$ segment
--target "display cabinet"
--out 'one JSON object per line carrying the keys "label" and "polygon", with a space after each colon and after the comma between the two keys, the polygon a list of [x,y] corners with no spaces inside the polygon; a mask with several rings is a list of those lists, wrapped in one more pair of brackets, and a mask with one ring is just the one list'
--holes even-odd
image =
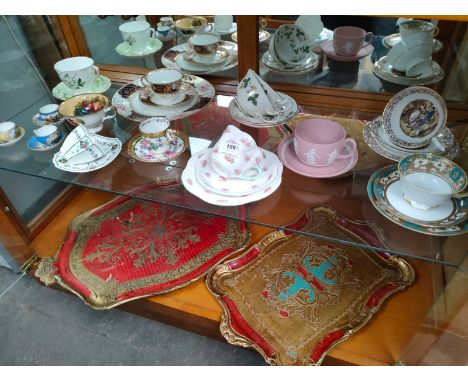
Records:
{"label": "display cabinet", "polygon": [[[0,147],[0,169],[12,179],[4,187],[0,239],[20,265],[27,263],[30,275],[65,291],[73,292],[94,308],[119,308],[239,345],[255,347],[271,363],[299,363],[294,352],[283,355],[279,349],[265,345],[248,331],[245,314],[238,316],[235,309],[225,297],[242,300],[242,288],[249,284],[249,271],[254,275],[264,271],[254,252],[263,252],[273,258],[278,244],[300,240],[319,248],[318,256],[328,251],[342,251],[338,256],[361,260],[347,265],[360,271],[363,280],[382,272],[382,279],[371,286],[349,278],[346,291],[354,290],[356,302],[369,292],[366,308],[342,308],[341,291],[323,292],[326,277],[311,280],[313,293],[323,305],[339,306],[347,317],[342,332],[319,332],[327,325],[306,327],[323,340],[315,343],[308,363],[372,365],[406,365],[465,364],[468,345],[466,338],[468,254],[468,234],[439,234],[390,221],[375,208],[368,194],[368,181],[377,170],[396,163],[373,151],[366,143],[363,132],[367,124],[380,114],[393,94],[406,86],[382,81],[372,72],[374,63],[386,54],[383,37],[396,33],[396,18],[369,17],[353,20],[335,16],[322,17],[323,29],[331,30],[344,25],[359,25],[374,34],[372,54],[350,63],[331,60],[317,44],[313,49],[317,62],[305,72],[291,73],[266,66],[269,40],[281,25],[294,23],[296,17],[264,16],[234,16],[237,30],[222,37],[232,47],[237,40],[238,64],[223,70],[194,74],[212,83],[216,92],[211,101],[194,114],[171,122],[171,128],[186,134],[190,149],[169,161],[150,164],[135,159],[128,147],[137,134],[139,123],[121,115],[105,120],[100,136],[118,138],[123,148],[111,163],[95,171],[76,173],[59,170],[52,161],[59,148],[48,151],[32,151],[25,146],[35,129],[28,119],[8,114],[1,118],[15,121],[25,128],[25,137],[14,145]],[[47,278],[43,259],[56,255],[59,248],[65,248],[71,235],[77,233],[84,212],[97,208],[89,216],[100,216],[118,203],[129,201],[178,214],[197,221],[222,221],[251,232],[239,240],[230,257],[214,260],[210,268],[171,288],[145,294],[140,300],[131,294],[121,303],[107,304],[104,297],[83,295],[74,284]],[[228,125],[236,126],[253,137],[258,146],[275,154],[280,143],[300,122],[312,118],[327,118],[339,123],[357,143],[359,157],[355,166],[345,174],[327,179],[306,177],[284,167],[279,188],[266,198],[239,206],[221,206],[206,202],[186,190],[180,181],[189,159],[205,148],[214,146]],[[19,46],[31,48],[26,54],[51,97],[51,91],[59,81],[53,69],[54,62],[69,56],[87,56],[93,58],[102,75],[111,80],[111,86],[103,93],[111,101],[125,86],[154,68],[161,67],[165,52],[187,41],[183,36],[175,35],[153,54],[134,58],[117,54],[115,48],[122,42],[118,27],[129,20],[143,20],[143,16],[51,16],[37,18],[24,16],[14,20],[23,26],[13,36],[26,36]],[[443,47],[433,56],[445,73],[441,81],[427,85],[442,94],[447,106],[447,125],[461,147],[455,162],[468,169],[468,140],[466,86],[467,20],[439,20],[439,41]],[[298,104],[298,114],[288,124],[261,129],[241,124],[231,116],[229,106],[247,69],[253,69],[276,90],[291,96]],[[45,183],[46,195],[32,203],[42,217],[33,225],[14,209],[19,202],[6,192],[6,188],[22,189],[32,182]],[[42,35],[52,38],[56,55],[50,58],[42,56],[32,39],[40,26]],[[290,326],[265,327],[266,339],[291,335],[299,342],[298,349],[306,342]],[[270,302],[279,306],[279,316],[293,315],[296,310],[280,298]],[[14,101],[25,115],[35,113],[18,94]],[[387,285],[383,280],[394,272],[398,266],[402,274]],[[67,136],[76,126],[65,121],[59,128]],[[155,28],[160,21],[160,16],[146,16],[146,20]],[[21,76],[10,62],[0,63],[15,76]],[[230,260],[232,274],[226,275],[221,263]],[[234,270],[246,270],[247,279],[236,278]],[[266,288],[258,298],[269,299],[273,289]],[[102,269],[118,262],[110,259],[100,262]],[[315,213],[324,220],[305,224]],[[105,293],[117,293],[103,279]],[[457,225],[457,231],[466,231],[466,222]],[[34,80],[28,80],[21,89],[30,88]],[[318,313],[298,309],[299,315]],[[115,198],[119,201],[99,207]],[[209,24],[215,19],[206,15]],[[204,275],[217,264],[216,269]]]}

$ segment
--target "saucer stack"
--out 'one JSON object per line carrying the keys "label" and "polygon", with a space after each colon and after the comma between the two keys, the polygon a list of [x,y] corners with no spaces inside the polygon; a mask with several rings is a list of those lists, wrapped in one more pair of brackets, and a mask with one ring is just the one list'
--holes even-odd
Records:
{"label": "saucer stack", "polygon": [[244,125],[260,128],[264,128],[276,126],[284,124],[294,118],[298,111],[297,104],[293,98],[283,93],[274,91],[267,83],[256,74],[253,70],[249,69],[245,77],[242,79],[237,87],[237,95],[231,101],[229,105],[229,110],[233,118]]}
{"label": "saucer stack", "polygon": [[316,54],[312,52],[313,42],[307,32],[299,26],[294,24],[287,24],[279,27],[270,42],[268,51],[263,54],[262,59],[263,64],[271,70],[281,74],[303,74],[317,67],[318,63],[318,58]]}
{"label": "saucer stack", "polygon": [[188,191],[208,203],[223,206],[237,206],[262,199],[273,193],[281,183],[283,166],[275,154],[258,147],[252,137],[230,124],[213,148],[200,151],[190,159],[182,174],[182,182]]}
{"label": "saucer stack", "polygon": [[365,142],[377,153],[391,160],[398,161],[409,155],[419,153],[433,153],[451,159],[457,157],[460,152],[460,147],[452,132],[446,126],[447,112],[444,100],[438,93],[428,88],[415,86],[403,90],[393,96],[386,106],[383,115],[368,123],[363,133]]}
{"label": "saucer stack", "polygon": [[121,151],[122,145],[119,139],[104,137],[93,133],[89,133],[84,126],[79,125],[68,135],[59,151],[53,156],[53,163],[56,168],[65,171],[77,173],[83,173],[99,169],[111,163]]}

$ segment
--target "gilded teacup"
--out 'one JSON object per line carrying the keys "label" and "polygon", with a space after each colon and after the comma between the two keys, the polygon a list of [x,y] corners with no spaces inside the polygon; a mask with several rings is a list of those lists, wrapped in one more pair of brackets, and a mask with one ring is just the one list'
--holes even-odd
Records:
{"label": "gilded teacup", "polygon": [[13,140],[17,137],[17,133],[18,129],[16,124],[15,123],[11,121],[6,121],[8,122],[4,122],[0,123],[0,142],[5,143],[9,142]]}

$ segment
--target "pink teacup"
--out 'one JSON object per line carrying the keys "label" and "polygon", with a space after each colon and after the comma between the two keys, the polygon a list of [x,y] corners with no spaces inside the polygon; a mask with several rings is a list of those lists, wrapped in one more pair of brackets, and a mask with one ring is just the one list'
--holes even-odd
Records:
{"label": "pink teacup", "polygon": [[[354,56],[363,48],[369,45],[372,40],[373,36],[372,32],[367,32],[361,28],[348,26],[343,26],[335,29],[333,33],[333,46],[336,54],[344,56]],[[365,39],[368,38],[368,41]]]}
{"label": "pink teacup", "polygon": [[353,155],[357,148],[357,144],[355,140],[351,138],[346,138],[346,130],[339,124],[333,121],[326,119],[309,119],[298,124],[294,132],[294,148],[299,159],[304,163],[310,166],[318,167],[331,165],[335,160],[348,158]]}

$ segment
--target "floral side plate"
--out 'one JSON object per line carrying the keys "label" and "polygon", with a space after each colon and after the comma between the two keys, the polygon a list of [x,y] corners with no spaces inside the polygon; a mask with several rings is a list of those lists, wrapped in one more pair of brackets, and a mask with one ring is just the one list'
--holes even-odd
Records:
{"label": "floral side plate", "polygon": [[67,86],[62,82],[53,88],[52,93],[54,97],[61,100],[65,100],[74,96],[87,93],[103,93],[108,90],[111,86],[111,80],[105,76],[99,75],[90,87],[84,87],[77,89],[72,89]]}
{"label": "floral side plate", "polygon": [[[125,85],[116,92],[112,98],[112,104],[116,109],[118,114],[130,120],[141,122],[147,119],[149,117],[134,110],[131,103],[132,96],[134,97],[138,95],[144,88],[140,80],[136,80],[133,82]],[[198,99],[196,103],[188,109],[176,114],[172,114],[166,118],[173,120],[185,118],[196,113],[201,110],[211,102],[215,94],[215,89],[208,81],[200,77],[192,75],[184,75],[182,81],[187,84],[192,86],[198,94]]]}

